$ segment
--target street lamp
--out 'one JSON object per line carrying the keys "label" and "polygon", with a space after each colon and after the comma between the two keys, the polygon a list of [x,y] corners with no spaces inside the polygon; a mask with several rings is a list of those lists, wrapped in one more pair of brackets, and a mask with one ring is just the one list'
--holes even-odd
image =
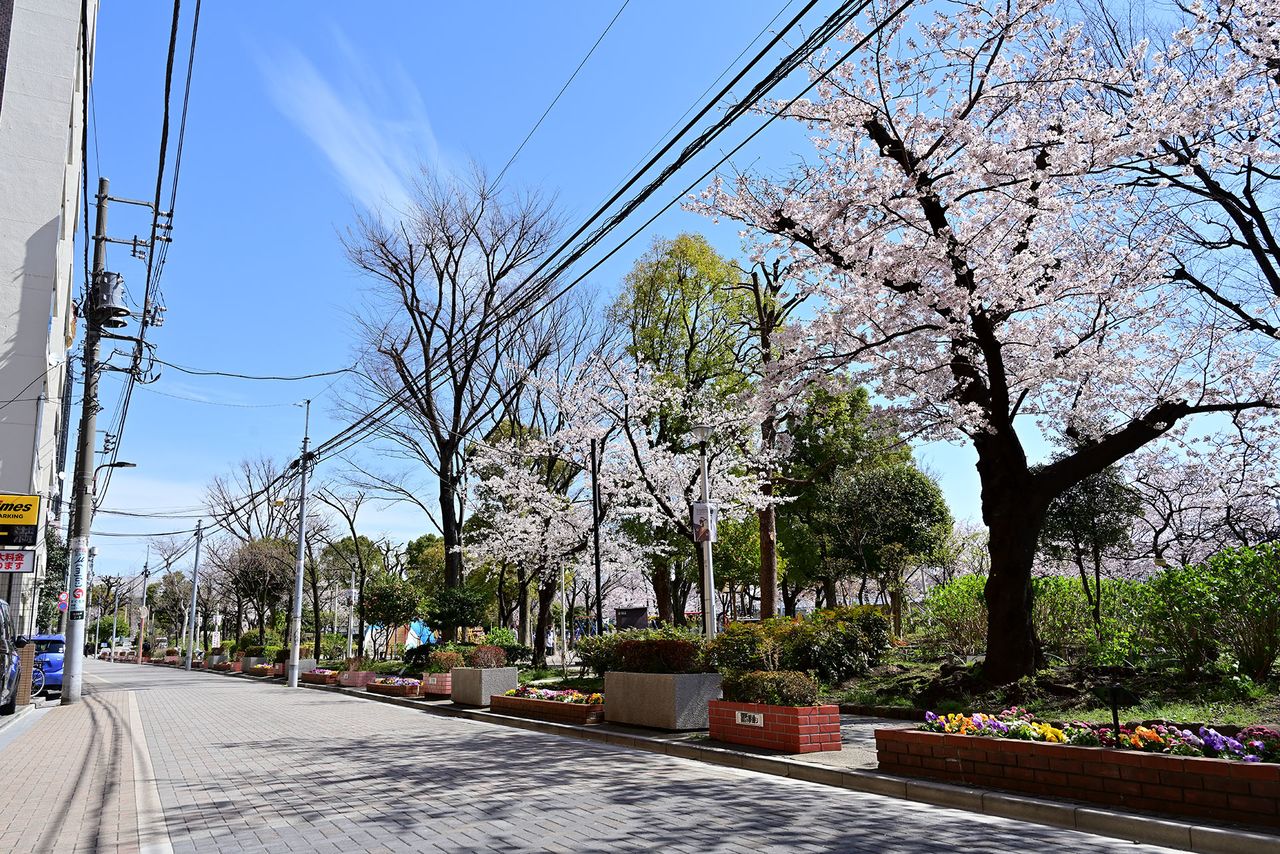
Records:
{"label": "street lamp", "polygon": [[697,424],[691,428],[691,436],[699,443],[700,451],[701,486],[701,501],[693,506],[692,521],[694,536],[702,551],[704,599],[703,607],[704,625],[704,635],[709,640],[716,636],[715,592],[711,545],[714,538],[714,517],[709,495],[708,461],[707,444],[714,429],[708,424]]}
{"label": "street lamp", "polygon": [[96,494],[96,478],[100,470],[104,468],[113,469],[132,468],[136,467],[136,463],[123,461],[116,461],[118,462],[107,463],[99,465],[94,469],[92,481],[94,494]]}

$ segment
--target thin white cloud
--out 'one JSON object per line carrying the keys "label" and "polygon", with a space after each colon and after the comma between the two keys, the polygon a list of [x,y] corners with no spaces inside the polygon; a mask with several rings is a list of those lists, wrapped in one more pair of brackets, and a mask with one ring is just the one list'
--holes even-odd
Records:
{"label": "thin white cloud", "polygon": [[412,184],[422,166],[439,169],[439,148],[419,90],[402,65],[392,62],[376,66],[360,54],[339,31],[334,30],[334,60],[322,69],[293,46],[281,46],[269,52],[259,50],[259,62],[269,95],[279,110],[321,150],[353,198],[370,212],[404,211],[412,197]]}

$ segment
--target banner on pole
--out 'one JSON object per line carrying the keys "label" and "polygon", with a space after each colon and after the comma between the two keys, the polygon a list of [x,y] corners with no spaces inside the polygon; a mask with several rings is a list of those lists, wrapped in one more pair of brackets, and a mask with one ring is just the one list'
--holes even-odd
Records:
{"label": "banner on pole", "polygon": [[704,502],[693,502],[692,507],[692,525],[695,542],[717,542],[717,522],[718,510],[715,505]]}
{"label": "banner on pole", "polygon": [[87,537],[72,537],[70,545],[70,589],[74,591],[69,603],[68,618],[74,620],[84,619],[85,607],[84,589],[86,585],[86,567],[88,550]]}

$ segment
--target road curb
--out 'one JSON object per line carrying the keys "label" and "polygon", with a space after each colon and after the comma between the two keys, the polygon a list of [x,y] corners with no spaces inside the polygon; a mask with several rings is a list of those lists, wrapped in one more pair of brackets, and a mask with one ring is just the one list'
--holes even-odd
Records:
{"label": "road curb", "polygon": [[[304,688],[347,695],[359,699],[396,705],[444,717],[460,718],[542,733],[586,740],[783,777],[811,783],[1084,832],[1139,843],[1156,845],[1204,854],[1280,854],[1280,836],[1229,827],[1211,826],[1130,814],[1101,808],[895,776],[868,770],[848,770],[802,762],[792,758],[745,753],[728,748],[682,740],[661,739],[637,734],[608,732],[578,726],[527,719],[475,709],[427,703],[419,699],[388,697],[346,687],[302,684]],[[239,674],[204,671],[229,676],[243,676]]]}

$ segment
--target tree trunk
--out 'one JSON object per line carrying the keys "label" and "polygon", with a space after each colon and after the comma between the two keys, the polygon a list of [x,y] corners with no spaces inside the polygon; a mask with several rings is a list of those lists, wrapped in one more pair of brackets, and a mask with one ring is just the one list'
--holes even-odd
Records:
{"label": "tree trunk", "polygon": [[[760,568],[760,619],[767,619],[776,615],[777,590],[777,545],[776,508],[770,504],[758,512],[761,563]],[[772,483],[766,482],[762,487],[762,493],[767,496],[772,494]]]}
{"label": "tree trunk", "polygon": [[461,587],[463,578],[463,566],[461,550],[462,540],[461,520],[457,511],[456,499],[458,495],[460,476],[454,471],[453,458],[454,449],[450,447],[440,448],[441,468],[438,479],[439,489],[440,518],[445,554],[445,586],[451,588]]}
{"label": "tree trunk", "polygon": [[538,587],[538,604],[535,634],[533,641],[533,663],[535,667],[547,668],[547,651],[546,637],[551,624],[552,614],[552,607],[557,589],[556,579],[550,578]]}
{"label": "tree trunk", "polygon": [[[988,610],[988,636],[984,677],[993,684],[1007,684],[1034,673],[1040,657],[1033,621],[1032,568],[1048,502],[1035,495],[1024,478],[1010,478],[1003,471],[993,478],[987,471],[983,481],[983,516],[989,530],[990,571],[985,587],[985,598]],[[978,470],[984,474],[981,457]]]}
{"label": "tree trunk", "polygon": [[527,570],[522,566],[517,566],[518,594],[518,616],[519,624],[518,639],[520,644],[526,646],[532,646],[532,639],[530,635],[530,613],[529,590],[530,580],[527,574]]}
{"label": "tree trunk", "polygon": [[822,588],[824,603],[823,607],[828,608],[833,608],[837,606],[838,602],[838,595],[834,576],[829,575],[822,578]]}
{"label": "tree trunk", "polygon": [[674,625],[672,586],[671,577],[671,565],[665,558],[655,559],[651,579],[657,605],[659,621],[664,625]]}
{"label": "tree trunk", "polygon": [[801,585],[790,585],[784,579],[781,585],[781,592],[783,603],[785,617],[795,617],[798,600],[802,590]]}

